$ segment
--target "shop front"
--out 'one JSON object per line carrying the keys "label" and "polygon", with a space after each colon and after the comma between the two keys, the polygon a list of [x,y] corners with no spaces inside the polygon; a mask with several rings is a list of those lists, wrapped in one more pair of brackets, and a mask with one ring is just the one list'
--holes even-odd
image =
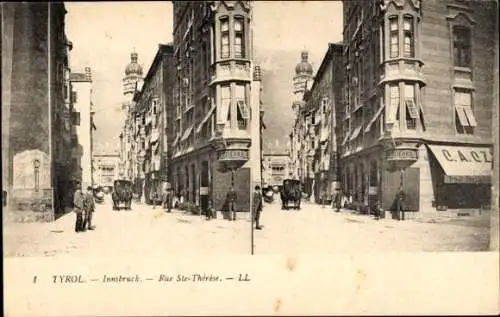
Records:
{"label": "shop front", "polygon": [[434,205],[439,210],[459,210],[468,209],[472,210],[485,209],[489,209],[491,194],[491,179],[493,155],[490,147],[477,147],[438,145],[427,145],[432,161],[433,182],[435,185],[435,200]]}

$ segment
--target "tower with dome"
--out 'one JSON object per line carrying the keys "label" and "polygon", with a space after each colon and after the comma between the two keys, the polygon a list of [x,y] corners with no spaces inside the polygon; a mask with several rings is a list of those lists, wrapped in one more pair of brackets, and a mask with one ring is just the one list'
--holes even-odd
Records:
{"label": "tower with dome", "polygon": [[[291,133],[290,134],[290,172],[293,178],[299,180],[304,184],[308,183],[310,168],[310,158],[308,158],[308,144],[309,134],[307,128],[310,119],[307,115],[304,108],[305,103],[303,99],[309,85],[311,85],[314,79],[313,74],[313,67],[308,58],[309,53],[304,49],[301,53],[301,59],[295,68],[295,73],[293,77],[293,93],[292,108],[294,112],[294,119]],[[307,191],[308,186],[304,189]]]}
{"label": "tower with dome", "polygon": [[132,102],[133,97],[137,87],[137,83],[143,80],[143,68],[138,62],[138,56],[137,52],[133,51],[130,56],[130,61],[125,68],[123,80],[123,91],[124,99],[121,108],[120,128],[121,127],[119,138],[120,138],[120,158],[119,173],[120,177],[127,178],[129,168],[126,163],[126,152],[130,147],[127,126],[127,121]]}

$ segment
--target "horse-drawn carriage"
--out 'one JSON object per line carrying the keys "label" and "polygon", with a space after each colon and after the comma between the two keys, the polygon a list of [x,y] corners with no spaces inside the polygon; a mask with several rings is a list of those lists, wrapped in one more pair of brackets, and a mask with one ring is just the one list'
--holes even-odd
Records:
{"label": "horse-drawn carriage", "polygon": [[293,209],[300,210],[300,206],[302,195],[302,189],[301,182],[297,180],[290,179],[286,179],[283,181],[283,185],[281,189],[280,194],[282,205],[282,209],[287,210],[289,209],[289,203],[292,202],[294,203]]}
{"label": "horse-drawn carriage", "polygon": [[112,198],[113,202],[113,210],[120,210],[120,204],[123,203],[125,209],[129,210],[131,209],[132,195],[133,189],[132,182],[127,180],[115,180],[113,186]]}

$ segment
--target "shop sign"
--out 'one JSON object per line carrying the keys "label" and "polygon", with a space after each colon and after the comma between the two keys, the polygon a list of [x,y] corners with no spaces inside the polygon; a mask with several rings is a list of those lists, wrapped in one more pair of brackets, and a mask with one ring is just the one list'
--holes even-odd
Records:
{"label": "shop sign", "polygon": [[416,161],[418,158],[418,150],[416,149],[395,149],[387,152],[386,157],[387,161]]}
{"label": "shop sign", "polygon": [[218,160],[223,161],[246,161],[249,159],[249,155],[248,150],[223,150],[219,152],[218,153]]}
{"label": "shop sign", "polygon": [[368,194],[371,195],[376,195],[378,192],[378,187],[376,186],[370,186],[368,190]]}
{"label": "shop sign", "polygon": [[208,187],[200,187],[200,195],[208,195]]}
{"label": "shop sign", "polygon": [[441,149],[443,156],[447,161],[452,162],[469,162],[488,163],[492,163],[492,154],[489,150],[479,149],[478,150],[472,149],[463,148],[459,149],[447,148],[445,149]]}

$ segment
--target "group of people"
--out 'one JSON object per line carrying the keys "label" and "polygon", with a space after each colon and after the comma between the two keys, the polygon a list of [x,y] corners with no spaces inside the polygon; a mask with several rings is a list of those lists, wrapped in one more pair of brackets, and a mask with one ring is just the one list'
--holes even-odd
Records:
{"label": "group of people", "polygon": [[[261,188],[257,185],[254,189],[253,196],[253,203],[252,207],[253,215],[257,231],[262,229],[262,227],[260,224],[260,217],[263,207],[262,199],[263,199]],[[226,194],[226,199],[224,204],[223,211],[225,214],[225,218],[229,220],[236,220],[236,212],[235,205],[237,198],[236,192],[232,186]],[[175,207],[177,198],[170,187],[167,187],[162,200],[162,205],[166,212],[171,212],[171,209]],[[213,205],[213,201],[209,199],[208,204],[205,213],[206,219],[210,220],[216,217],[216,213]]]}
{"label": "group of people", "polygon": [[[393,211],[397,220],[405,220],[405,206],[406,196],[405,191],[403,185],[400,185],[397,190],[395,195]],[[341,190],[338,190],[334,196],[333,203],[333,207],[337,212],[340,211],[340,208],[352,208],[353,203],[353,195],[349,194],[343,194]],[[369,207],[369,213],[374,215],[376,220],[378,220],[382,217],[384,210],[382,209],[380,200],[376,199]],[[357,197],[355,197],[354,201],[357,201]]]}
{"label": "group of people", "polygon": [[80,184],[77,182],[77,189],[74,195],[74,211],[76,214],[75,232],[83,232],[87,230],[94,230],[94,227],[92,225],[92,216],[95,210],[95,203],[94,199],[93,190],[91,186],[87,187],[87,191],[83,192],[80,188]]}

